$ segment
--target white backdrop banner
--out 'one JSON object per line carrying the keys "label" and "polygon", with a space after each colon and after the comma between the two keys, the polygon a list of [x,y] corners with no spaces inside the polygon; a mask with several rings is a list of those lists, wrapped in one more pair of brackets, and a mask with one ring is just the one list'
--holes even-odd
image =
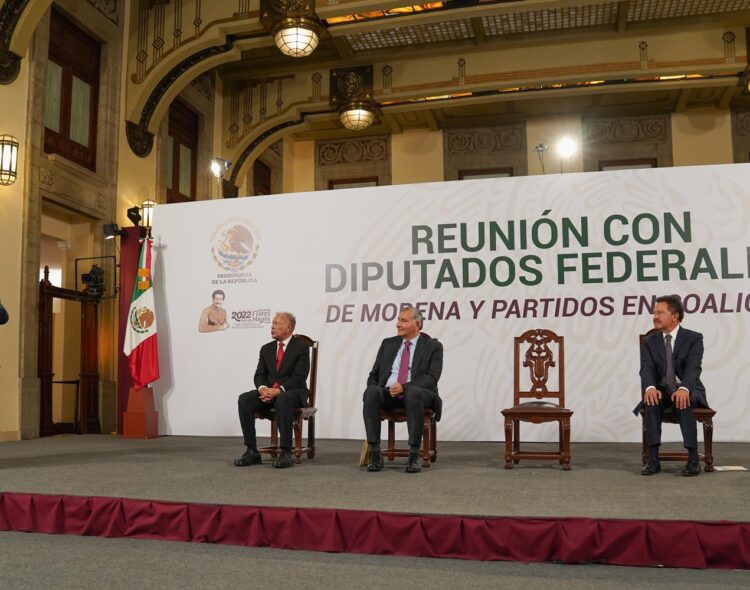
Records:
{"label": "white backdrop banner", "polygon": [[[317,434],[327,438],[363,438],[362,394],[381,339],[395,334],[395,319],[401,305],[414,304],[426,313],[424,331],[444,343],[444,373],[439,385],[445,408],[438,432],[441,440],[503,440],[501,409],[512,405],[513,338],[531,328],[548,328],[565,337],[566,403],[573,411],[572,441],[639,441],[641,422],[630,413],[639,398],[639,335],[651,327],[652,300],[660,294],[681,294],[687,313],[683,325],[705,334],[703,377],[709,402],[716,411],[715,438],[721,441],[750,441],[750,346],[746,341],[750,326],[750,165],[714,166],[538,176],[382,187],[157,206],[155,213],[155,283],[162,378],[155,384],[162,433],[185,435],[239,435],[237,395],[251,389],[260,346],[270,340],[270,322],[275,310],[289,310],[298,317],[297,331],[320,341]],[[216,290],[223,291],[227,329],[199,331],[211,316],[220,326],[223,312],[209,309]],[[556,427],[547,425],[524,428],[524,440],[557,440]],[[680,440],[679,427],[666,426],[664,440]],[[265,420],[258,432],[269,432]]]}

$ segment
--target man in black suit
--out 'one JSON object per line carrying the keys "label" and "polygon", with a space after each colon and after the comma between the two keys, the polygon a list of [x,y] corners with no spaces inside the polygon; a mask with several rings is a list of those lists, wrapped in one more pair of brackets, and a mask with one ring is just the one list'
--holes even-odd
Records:
{"label": "man in black suit", "polygon": [[696,476],[701,472],[697,449],[697,428],[692,408],[699,406],[707,407],[705,389],[700,380],[704,348],[702,334],[681,327],[680,323],[685,315],[679,295],[670,295],[657,298],[653,316],[654,327],[658,330],[644,339],[641,349],[641,366],[640,371],[643,399],[635,410],[636,415],[642,408],[645,412],[646,434],[649,450],[649,460],[641,471],[642,475],[652,475],[660,472],[659,449],[661,441],[661,427],[664,411],[671,408],[679,420],[685,448],[688,452],[688,460],[682,471],[682,476]]}
{"label": "man in black suit", "polygon": [[272,342],[265,344],[260,350],[258,365],[254,377],[255,389],[240,395],[238,401],[239,416],[247,451],[233,463],[239,467],[261,464],[261,458],[257,449],[255,423],[255,410],[275,409],[279,431],[281,452],[272,465],[277,468],[285,468],[293,466],[292,443],[294,409],[306,405],[309,392],[306,381],[310,369],[309,348],[305,343],[292,335],[297,322],[293,314],[279,311],[272,320],[271,329]]}
{"label": "man in black suit", "polygon": [[0,302],[0,325],[7,323],[9,320],[9,316],[5,308],[2,304],[2,302]]}
{"label": "man in black suit", "polygon": [[397,336],[384,339],[378,351],[376,359],[367,381],[368,386],[363,395],[363,414],[368,443],[371,450],[371,460],[367,468],[369,472],[382,471],[384,464],[380,444],[380,434],[381,430],[380,411],[404,408],[406,412],[410,451],[406,469],[407,474],[421,472],[420,452],[424,412],[425,408],[432,408],[438,420],[442,407],[437,385],[442,372],[443,350],[439,342],[422,333],[423,316],[417,309],[410,307],[401,311],[397,321]]}

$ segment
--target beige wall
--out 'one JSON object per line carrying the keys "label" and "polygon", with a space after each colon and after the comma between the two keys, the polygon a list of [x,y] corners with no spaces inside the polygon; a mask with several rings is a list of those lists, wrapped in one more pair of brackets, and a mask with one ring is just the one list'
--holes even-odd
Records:
{"label": "beige wall", "polygon": [[400,184],[443,181],[443,131],[428,131],[418,130],[393,135],[391,139],[392,153],[392,185]]}
{"label": "beige wall", "polygon": [[29,59],[23,59],[19,76],[13,84],[0,87],[0,101],[2,105],[0,112],[0,133],[14,135],[19,141],[19,168],[17,181],[9,187],[0,186],[0,281],[0,297],[10,316],[10,322],[0,327],[0,440],[17,440],[19,436],[19,357],[21,333],[20,311],[21,307],[21,252],[23,240],[23,214],[27,174],[25,170],[27,105],[29,74]]}
{"label": "beige wall", "polygon": [[[582,140],[582,128],[580,116],[569,116],[567,117],[543,117],[532,119],[527,122],[528,175],[542,174],[542,169],[538,155],[534,148],[538,143],[545,143],[549,149],[544,153],[544,165],[546,174],[560,173],[561,160],[556,151],[556,145],[560,139],[567,136],[572,138],[580,147]],[[563,172],[583,172],[583,160],[582,153],[579,146],[578,151],[563,164]]]}
{"label": "beige wall", "polygon": [[673,150],[673,166],[721,164],[733,162],[732,138],[731,133],[731,113],[727,110],[711,109],[695,109],[679,113],[672,114],[671,123]]}
{"label": "beige wall", "polygon": [[295,141],[288,137],[283,139],[283,193],[315,191],[315,141]]}

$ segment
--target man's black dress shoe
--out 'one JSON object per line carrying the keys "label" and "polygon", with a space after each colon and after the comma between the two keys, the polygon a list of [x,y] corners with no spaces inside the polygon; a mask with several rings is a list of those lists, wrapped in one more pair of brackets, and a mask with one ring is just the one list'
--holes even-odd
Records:
{"label": "man's black dress shoe", "polygon": [[234,465],[240,467],[262,464],[261,455],[255,450],[249,450],[240,458],[234,460]]}
{"label": "man's black dress shoe", "polygon": [[422,461],[419,453],[410,452],[407,464],[405,468],[405,473],[417,473],[421,472],[422,466]]}
{"label": "man's black dress shoe", "polygon": [[369,463],[367,466],[367,470],[370,472],[375,472],[382,471],[384,467],[384,461],[383,456],[381,451],[371,451],[371,458]]}
{"label": "man's black dress shoe", "polygon": [[681,474],[688,477],[693,476],[698,476],[701,470],[701,466],[699,460],[695,459],[696,460],[688,460],[684,468],[682,469]]}
{"label": "man's black dress shoe", "polygon": [[279,456],[275,459],[273,463],[273,467],[278,468],[287,468],[292,467],[293,463],[292,455],[290,451],[282,451]]}
{"label": "man's black dress shoe", "polygon": [[641,470],[641,475],[648,476],[653,475],[661,471],[660,462],[657,460],[649,459],[646,465],[643,466]]}

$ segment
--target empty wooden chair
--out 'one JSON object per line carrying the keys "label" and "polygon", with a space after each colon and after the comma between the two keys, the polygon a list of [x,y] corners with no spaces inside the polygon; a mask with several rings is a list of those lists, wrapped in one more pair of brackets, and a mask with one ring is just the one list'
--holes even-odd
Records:
{"label": "empty wooden chair", "polygon": [[[505,468],[510,469],[522,459],[558,460],[564,470],[570,470],[571,453],[570,448],[570,419],[574,412],[565,407],[564,363],[564,338],[549,330],[541,329],[531,329],[514,339],[514,378],[513,407],[502,410],[505,427]],[[540,423],[551,422],[559,422],[559,452],[522,451],[520,447],[520,422]],[[556,369],[557,377],[557,388],[553,391],[548,384],[551,369]],[[527,372],[530,385],[527,390],[522,387],[522,374]],[[551,343],[557,350],[557,358],[550,347]],[[555,402],[542,400],[554,398]],[[531,398],[535,401],[524,401]]]}

